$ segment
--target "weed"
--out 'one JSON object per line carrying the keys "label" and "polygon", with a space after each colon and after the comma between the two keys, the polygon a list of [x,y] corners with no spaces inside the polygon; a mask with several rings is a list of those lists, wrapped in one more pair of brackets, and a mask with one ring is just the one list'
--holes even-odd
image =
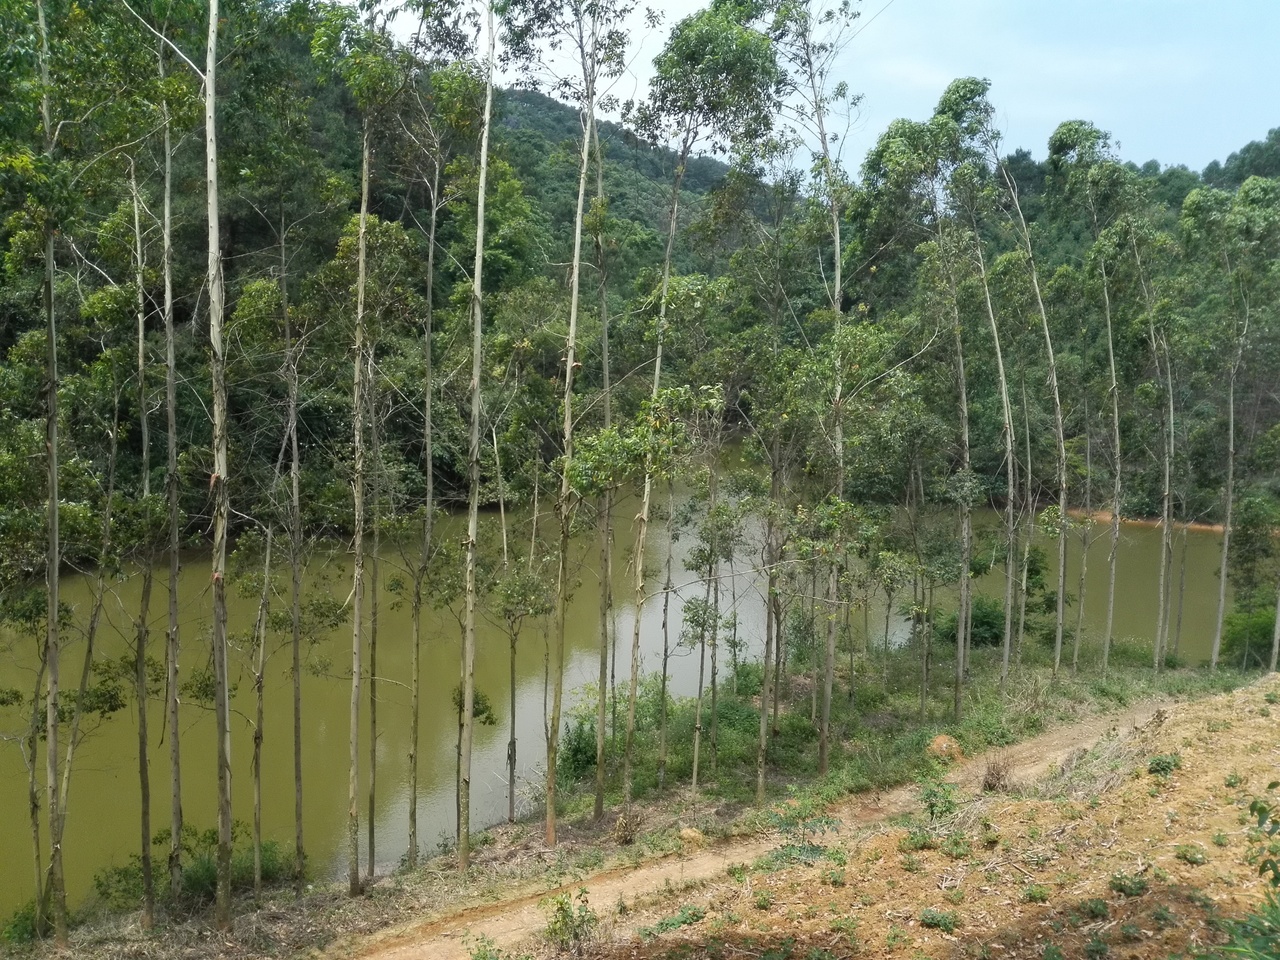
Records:
{"label": "weed", "polygon": [[1117,873],[1110,878],[1109,888],[1125,897],[1137,897],[1146,893],[1149,887],[1148,881],[1143,877],[1121,873]]}
{"label": "weed", "polygon": [[952,816],[958,811],[958,801],[957,788],[953,785],[944,781],[930,780],[921,784],[920,791],[920,799],[930,820],[935,822]]}
{"label": "weed", "polygon": [[[1080,904],[1081,912],[1088,918],[1094,920],[1106,920],[1109,916],[1109,907],[1105,900],[1098,898],[1092,898],[1084,900]],[[1113,889],[1115,889],[1113,877]]]}
{"label": "weed", "polygon": [[1046,944],[1041,955],[1042,960],[1064,960],[1064,955],[1061,948],[1053,944]]}
{"label": "weed", "polygon": [[1268,704],[1274,705],[1280,703],[1280,694],[1275,691],[1269,691],[1264,694],[1264,701]]}
{"label": "weed", "polygon": [[1110,948],[1106,941],[1098,937],[1094,937],[1085,945],[1084,952],[1085,957],[1089,960],[1102,960],[1110,954]]}
{"label": "weed", "polygon": [[917,856],[908,853],[903,855],[901,862],[903,869],[910,873],[918,873],[923,870],[923,866]]}
{"label": "weed", "polygon": [[1181,767],[1181,757],[1177,753],[1153,755],[1150,759],[1147,766],[1147,772],[1155,777],[1166,778],[1171,776],[1173,772]]}
{"label": "weed", "polygon": [[971,852],[971,845],[964,833],[953,833],[947,837],[940,847],[943,853],[954,859],[963,859],[969,856]]}
{"label": "weed", "polygon": [[851,938],[858,926],[858,922],[856,918],[845,916],[841,916],[831,921],[830,928],[833,932],[842,933]]}
{"label": "weed", "polygon": [[1152,919],[1159,927],[1163,928],[1176,925],[1177,921],[1176,915],[1166,906],[1160,905],[1155,908],[1151,914]]}
{"label": "weed", "polygon": [[963,888],[957,888],[947,892],[944,895],[945,899],[950,903],[954,905],[962,904],[965,898]]}
{"label": "weed", "polygon": [[1024,888],[1023,893],[1023,898],[1025,902],[1040,904],[1048,903],[1050,891],[1046,886],[1039,884],[1033,884]]}
{"label": "weed", "polygon": [[1140,929],[1135,923],[1125,923],[1120,928],[1119,933],[1121,938],[1124,942],[1133,943],[1140,942],[1142,938],[1142,934]]}
{"label": "weed", "polygon": [[924,828],[916,827],[909,830],[907,834],[898,841],[898,849],[903,852],[912,852],[921,850],[934,849],[938,847],[938,842],[935,836]]}
{"label": "weed", "polygon": [[958,923],[958,914],[954,911],[944,911],[933,908],[927,908],[920,914],[920,921],[923,927],[941,930],[945,933],[953,933]]}
{"label": "weed", "polygon": [[896,925],[891,925],[886,938],[886,947],[892,949],[907,942],[907,934],[902,928]]}
{"label": "weed", "polygon": [[1225,779],[1224,783],[1226,787],[1232,789],[1240,787],[1246,782],[1246,778],[1237,772],[1232,771]]}
{"label": "weed", "polygon": [[1230,839],[1228,835],[1220,831],[1212,836],[1212,842],[1219,847],[1225,847],[1229,845]]}
{"label": "weed", "polygon": [[1198,866],[1207,863],[1207,857],[1204,852],[1198,845],[1190,844],[1182,844],[1175,847],[1175,857],[1183,862],[1193,866]]}
{"label": "weed", "polygon": [[662,919],[652,926],[641,928],[638,932],[641,939],[647,941],[655,938],[662,933],[667,932],[700,922],[706,915],[706,910],[701,907],[688,905],[681,908],[677,913]]}
{"label": "weed", "polygon": [[728,867],[726,872],[735,882],[742,883],[746,880],[749,868],[746,864],[733,864]]}
{"label": "weed", "polygon": [[846,884],[846,870],[842,868],[834,868],[824,871],[822,875],[822,882],[833,887],[844,887]]}
{"label": "weed", "polygon": [[761,890],[756,893],[753,901],[754,905],[757,910],[767,910],[773,905],[773,895],[768,891]]}
{"label": "weed", "polygon": [[546,939],[557,951],[580,957],[599,924],[599,917],[589,905],[586,888],[580,888],[574,899],[566,892],[542,901],[541,905],[549,909],[549,918],[545,933]]}

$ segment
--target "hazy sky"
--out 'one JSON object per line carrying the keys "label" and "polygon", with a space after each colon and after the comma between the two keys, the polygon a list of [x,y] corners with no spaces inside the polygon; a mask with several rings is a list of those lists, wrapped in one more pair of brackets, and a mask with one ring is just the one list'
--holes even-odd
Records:
{"label": "hazy sky", "polygon": [[[1200,169],[1280,125],[1280,0],[861,0],[858,32],[841,57],[841,77],[864,96],[845,145],[845,163],[855,171],[877,136],[897,117],[927,119],[948,81],[964,75],[991,79],[991,95],[1008,147],[1024,146],[1043,157],[1049,133],[1064,119],[1085,119],[1112,133],[1122,158],[1140,163],[1150,159]],[[643,45],[634,67],[636,77],[618,84],[622,97],[642,89],[649,64],[672,23],[701,5],[696,0],[659,2],[667,23],[655,34],[632,33]]]}

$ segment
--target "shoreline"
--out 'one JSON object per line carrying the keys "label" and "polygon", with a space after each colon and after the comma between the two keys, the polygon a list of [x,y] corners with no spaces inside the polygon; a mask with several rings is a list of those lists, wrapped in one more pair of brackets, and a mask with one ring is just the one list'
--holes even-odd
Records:
{"label": "shoreline", "polygon": [[[1067,515],[1076,519],[1087,519],[1099,524],[1108,525],[1112,522],[1113,516],[1111,512],[1106,510],[1097,510],[1087,511],[1081,508],[1068,508]],[[1179,521],[1175,520],[1173,524],[1175,532],[1180,529],[1195,532],[1223,534],[1224,529],[1222,524],[1197,521]],[[1162,525],[1161,518],[1132,518],[1121,516],[1120,521],[1122,525],[1136,526],[1158,530]]]}

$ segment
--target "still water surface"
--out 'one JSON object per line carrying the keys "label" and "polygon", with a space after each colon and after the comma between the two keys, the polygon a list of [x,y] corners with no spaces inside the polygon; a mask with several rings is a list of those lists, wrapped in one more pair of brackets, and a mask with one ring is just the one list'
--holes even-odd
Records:
{"label": "still water surface", "polygon": [[[76,755],[65,844],[68,891],[74,904],[89,894],[96,870],[126,861],[137,845],[138,799],[135,720],[131,708],[94,728]],[[340,674],[350,655],[350,626],[342,627],[311,649],[303,686],[304,830],[314,872],[337,876],[343,863],[347,796],[349,678]],[[419,789],[419,838],[426,851],[453,834],[456,716],[450,699],[458,677],[459,623],[448,611],[424,611]],[[382,871],[394,867],[407,846],[410,610],[383,589],[380,606],[377,851]],[[506,817],[505,757],[509,725],[508,638],[497,621],[482,617],[478,625],[477,686],[492,699],[498,723],[477,728],[472,793],[473,825],[490,825]],[[289,652],[286,639],[276,647],[266,668],[263,781],[264,835],[293,848],[292,724]],[[16,707],[0,711],[0,915],[8,915],[32,894],[31,852],[26,809],[26,773],[15,738],[24,725]],[[233,677],[233,805],[237,819],[250,821],[253,696],[250,642],[258,598],[228,591]],[[1116,634],[1149,640],[1154,631],[1160,534],[1153,526],[1125,525],[1119,552]],[[571,703],[583,702],[598,673],[598,540],[593,535],[581,537],[579,583],[568,613],[566,683]],[[535,623],[522,632],[517,665],[518,778],[536,782],[545,750],[543,728],[545,637]],[[1187,566],[1181,652],[1194,661],[1207,656],[1215,613],[1219,536],[1192,530],[1187,536]],[[211,712],[187,703],[180,721],[185,822],[203,828],[217,822]],[[187,557],[180,592],[184,671],[207,664],[209,613],[207,558]],[[759,547],[745,548],[733,581],[722,586],[726,605],[735,594],[745,657],[760,657],[764,624],[761,579],[748,568]],[[98,640],[101,657],[126,654],[140,586],[136,576],[114,585]],[[168,825],[169,763],[162,702],[149,705],[154,830]],[[1085,636],[1101,633],[1105,616],[1107,527],[1099,525],[1089,557]],[[36,642],[0,633],[0,687],[30,688],[35,677]],[[630,572],[619,558],[613,568],[620,674],[625,674],[634,614]],[[328,581],[335,596],[345,597],[350,591],[350,562],[342,546],[312,561],[307,582]],[[662,645],[660,597],[645,604],[642,628],[644,667],[656,669]],[[683,585],[672,601],[673,643],[683,601],[703,591],[679,561],[693,538],[686,536],[676,542],[675,582]],[[154,656],[163,657],[166,570],[158,570],[151,617]],[[615,557],[625,558],[634,544],[634,500],[617,504]],[[696,691],[696,657],[674,658],[672,689],[677,696]],[[653,524],[646,559],[656,588],[668,545],[660,523]],[[64,600],[86,619],[92,582],[77,578],[65,581]],[[82,643],[73,635],[65,653],[64,677],[78,677]],[[882,636],[885,612],[882,599],[867,612],[873,639]],[[1069,558],[1069,590],[1077,590],[1081,546],[1074,540]],[[509,520],[513,543],[528,534],[528,515]],[[984,593],[1003,596],[1000,572],[978,583]],[[461,536],[456,517],[438,526],[438,536]],[[396,574],[390,554],[383,566],[383,586]],[[280,608],[287,604],[287,571],[281,569]],[[891,615],[891,633],[901,637],[906,624]],[[362,731],[361,756],[368,757],[368,727]]]}

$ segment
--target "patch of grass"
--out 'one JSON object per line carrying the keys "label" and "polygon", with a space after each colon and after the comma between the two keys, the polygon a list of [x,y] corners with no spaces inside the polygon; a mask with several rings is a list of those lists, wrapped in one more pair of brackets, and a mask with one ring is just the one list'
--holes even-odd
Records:
{"label": "patch of grass", "polygon": [[1208,858],[1200,846],[1193,844],[1182,844],[1175,847],[1175,857],[1179,860],[1189,865],[1196,866],[1203,865],[1208,862]]}
{"label": "patch of grass", "polygon": [[600,922],[598,916],[589,904],[586,888],[580,888],[574,898],[565,892],[542,901],[542,905],[548,910],[548,921],[544,934],[548,942],[562,953],[580,954],[592,937]]}
{"label": "patch of grass", "polygon": [[1177,925],[1177,916],[1166,906],[1160,905],[1151,911],[1151,917],[1153,921],[1158,927],[1162,928]]}
{"label": "patch of grass", "polygon": [[774,901],[773,896],[769,891],[761,890],[756,893],[753,900],[755,908],[762,911],[767,910],[771,907]]}
{"label": "patch of grass", "polygon": [[663,918],[653,925],[648,927],[642,927],[638,932],[641,939],[646,941],[654,939],[661,934],[700,922],[706,915],[706,910],[700,906],[687,905],[674,914]]}
{"label": "patch of grass", "polygon": [[1030,903],[1043,904],[1048,902],[1050,895],[1050,891],[1048,887],[1040,884],[1032,884],[1024,888],[1023,893],[1023,901]]}
{"label": "patch of grass", "polygon": [[1057,945],[1051,944],[1046,944],[1041,954],[1042,960],[1065,960],[1063,952]]}
{"label": "patch of grass", "polygon": [[1144,877],[1122,873],[1117,873],[1110,878],[1109,889],[1128,898],[1140,897],[1149,890],[1149,883]]}
{"label": "patch of grass", "polygon": [[913,854],[908,853],[903,855],[901,862],[903,869],[910,873],[917,873],[922,872],[923,866],[918,858]]}
{"label": "patch of grass", "polygon": [[941,851],[953,859],[965,859],[971,854],[971,843],[963,833],[953,833],[946,838],[940,846]]}
{"label": "patch of grass", "polygon": [[916,827],[909,830],[906,835],[898,840],[898,849],[902,852],[913,852],[923,850],[934,849],[938,847],[938,839],[929,831],[920,827]]}
{"label": "patch of grass", "polygon": [[1110,954],[1110,947],[1105,940],[1099,937],[1094,937],[1087,942],[1084,948],[1084,956],[1090,960],[1102,960]]}
{"label": "patch of grass", "polygon": [[896,925],[891,925],[886,938],[886,947],[891,950],[907,942],[908,937],[905,931],[900,927]]}
{"label": "patch of grass", "polygon": [[822,882],[827,885],[834,887],[844,887],[846,884],[846,870],[842,867],[825,870],[822,875]]}
{"label": "patch of grass", "polygon": [[945,933],[953,933],[959,922],[958,914],[954,911],[945,911],[934,908],[927,908],[920,914],[920,922],[923,927],[941,930]]}
{"label": "patch of grass", "polygon": [[1225,847],[1229,845],[1230,839],[1226,833],[1219,831],[1212,838],[1213,845],[1220,847]]}
{"label": "patch of grass", "polygon": [[1244,785],[1247,781],[1245,777],[1233,770],[1225,779],[1224,783],[1227,788],[1234,789]]}

